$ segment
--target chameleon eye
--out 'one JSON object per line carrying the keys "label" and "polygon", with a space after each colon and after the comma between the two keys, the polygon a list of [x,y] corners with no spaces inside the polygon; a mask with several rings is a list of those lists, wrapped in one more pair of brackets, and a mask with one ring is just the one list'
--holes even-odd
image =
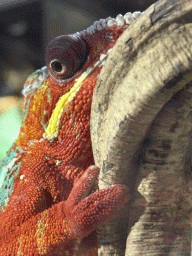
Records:
{"label": "chameleon eye", "polygon": [[53,71],[57,72],[58,75],[61,75],[65,73],[66,71],[66,67],[61,64],[63,63],[59,60],[55,59],[50,62],[50,66]]}
{"label": "chameleon eye", "polygon": [[73,77],[74,74],[83,66],[87,59],[88,53],[88,48],[86,43],[80,36],[76,35],[63,35],[65,36],[60,36],[52,40],[48,45],[45,58],[46,60],[47,67],[52,76],[57,79],[67,79]]}

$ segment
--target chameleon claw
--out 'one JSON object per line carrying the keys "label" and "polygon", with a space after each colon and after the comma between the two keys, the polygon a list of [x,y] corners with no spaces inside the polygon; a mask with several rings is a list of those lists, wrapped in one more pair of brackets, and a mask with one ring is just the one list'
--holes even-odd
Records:
{"label": "chameleon claw", "polygon": [[85,237],[95,229],[106,221],[116,212],[128,202],[130,198],[129,190],[126,186],[118,184],[119,185],[113,185],[100,190],[98,190],[88,196],[87,195],[90,190],[93,186],[98,175],[99,168],[91,166],[86,170],[84,174],[74,186],[69,197],[66,202],[68,209],[70,209],[74,228],[75,230],[76,236],[81,236]]}

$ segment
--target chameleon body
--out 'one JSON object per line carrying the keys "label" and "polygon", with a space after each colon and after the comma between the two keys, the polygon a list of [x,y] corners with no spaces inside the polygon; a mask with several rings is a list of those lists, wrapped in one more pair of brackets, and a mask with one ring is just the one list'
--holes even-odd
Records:
{"label": "chameleon body", "polygon": [[52,40],[47,47],[46,58],[47,66],[29,76],[23,89],[25,110],[24,117],[18,138],[12,146],[1,163],[0,176],[0,256],[77,255],[97,255],[96,228],[103,223],[129,199],[129,190],[124,185],[116,185],[97,191],[97,181],[99,170],[94,164],[90,135],[90,113],[93,90],[100,72],[109,52],[119,37],[140,13],[131,14],[129,13],[124,16],[118,15],[116,19],[110,18],[96,22],[86,30],[72,35],[58,37]]}

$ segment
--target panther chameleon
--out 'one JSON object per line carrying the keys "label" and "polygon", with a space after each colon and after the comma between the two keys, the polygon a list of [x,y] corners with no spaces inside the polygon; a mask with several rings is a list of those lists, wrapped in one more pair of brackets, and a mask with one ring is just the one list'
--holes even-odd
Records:
{"label": "panther chameleon", "polygon": [[123,185],[118,184],[99,190],[97,186],[99,168],[94,165],[90,134],[90,114],[93,91],[103,65],[109,53],[120,36],[141,13],[135,12],[117,16],[116,19],[110,18],[97,21],[86,30],[69,35],[62,35],[55,38],[48,44],[46,52],[46,66],[30,75],[23,88],[24,102],[24,117],[18,138],[14,143],[1,163],[0,176],[0,256],[72,255],[97,256],[97,245],[96,228],[105,222],[129,200],[129,190]]}

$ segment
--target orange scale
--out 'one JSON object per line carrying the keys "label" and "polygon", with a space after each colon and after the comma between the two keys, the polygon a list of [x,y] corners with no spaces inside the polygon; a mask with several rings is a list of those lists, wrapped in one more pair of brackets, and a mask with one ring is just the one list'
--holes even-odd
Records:
{"label": "orange scale", "polygon": [[82,116],[83,116],[85,111],[84,110],[82,106],[81,108],[80,115],[78,119],[78,122],[80,122],[82,118]]}
{"label": "orange scale", "polygon": [[88,98],[86,102],[88,103],[86,104],[89,104],[91,108],[91,105],[92,99]]}
{"label": "orange scale", "polygon": [[88,84],[87,87],[87,89],[90,90],[88,91],[93,90],[93,85],[92,84]]}
{"label": "orange scale", "polygon": [[69,119],[68,124],[70,128],[73,124],[75,120],[74,121],[74,117],[70,118],[72,119]]}
{"label": "orange scale", "polygon": [[79,104],[79,100],[76,98],[72,101],[74,105],[75,106]]}
{"label": "orange scale", "polygon": [[78,104],[78,105],[82,106],[83,104],[83,100],[80,100]]}
{"label": "orange scale", "polygon": [[88,90],[87,89],[82,91],[82,95],[84,96],[88,94]]}
{"label": "orange scale", "polygon": [[86,103],[88,98],[88,96],[84,96],[83,99],[83,103]]}
{"label": "orange scale", "polygon": [[93,91],[95,86],[91,88],[88,90],[88,95],[90,96],[91,95],[92,97]]}
{"label": "orange scale", "polygon": [[77,114],[75,118],[75,123],[78,122],[79,118],[78,120]]}
{"label": "orange scale", "polygon": [[86,112],[90,110],[90,104],[88,103],[83,106],[83,110]]}
{"label": "orange scale", "polygon": [[76,114],[77,117],[77,113],[80,112],[81,108],[81,106],[77,105],[74,107],[74,110]]}
{"label": "orange scale", "polygon": [[75,97],[77,97],[77,100],[82,100],[82,94],[79,94]]}

